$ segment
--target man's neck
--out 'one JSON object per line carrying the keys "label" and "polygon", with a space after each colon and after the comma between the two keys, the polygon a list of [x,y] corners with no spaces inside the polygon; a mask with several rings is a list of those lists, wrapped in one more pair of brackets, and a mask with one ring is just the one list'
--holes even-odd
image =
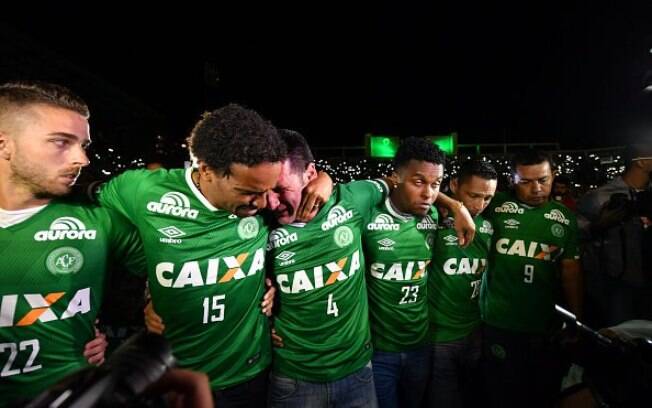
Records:
{"label": "man's neck", "polygon": [[408,212],[403,210],[397,203],[397,202],[396,198],[397,194],[394,189],[390,194],[389,198],[390,204],[396,212],[402,215],[407,216],[414,216]]}
{"label": "man's neck", "polygon": [[4,180],[0,178],[0,208],[9,211],[13,211],[25,209],[42,206],[48,204],[51,200],[51,198],[41,198],[35,197],[33,193],[25,186],[18,186],[10,181],[5,179]]}

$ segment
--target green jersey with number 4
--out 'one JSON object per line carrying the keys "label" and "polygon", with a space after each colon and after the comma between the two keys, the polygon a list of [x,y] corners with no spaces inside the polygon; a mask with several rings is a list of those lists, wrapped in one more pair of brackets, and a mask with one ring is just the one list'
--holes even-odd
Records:
{"label": "green jersey with number 4", "polygon": [[483,320],[487,323],[500,328],[530,333],[543,333],[551,328],[554,306],[560,295],[560,262],[566,259],[574,260],[579,259],[576,218],[570,210],[561,204],[551,201],[539,207],[531,207],[520,202],[513,193],[498,193],[484,214],[490,218],[495,232],[489,259],[490,267],[482,286],[480,303]]}
{"label": "green jersey with number 4", "polygon": [[455,220],[451,217],[444,219],[435,241],[432,261],[428,279],[428,292],[430,324],[430,339],[434,342],[447,342],[461,339],[470,334],[481,322],[478,300],[480,291],[482,275],[487,270],[487,262],[493,231],[491,223],[478,214],[474,220],[476,231],[475,237],[471,244],[464,249],[459,246],[456,232],[453,226]]}
{"label": "green jersey with number 4", "polygon": [[68,375],[88,365],[83,354],[85,344],[95,337],[94,322],[101,303],[109,264],[116,260],[135,273],[145,269],[141,242],[135,229],[119,214],[96,206],[84,205],[57,199],[29,218],[17,224],[0,229],[0,406],[18,399],[31,399]]}
{"label": "green jersey with number 4", "polygon": [[372,212],[370,222],[366,224],[363,236],[365,255],[367,259],[367,285],[368,289],[372,340],[375,349],[388,352],[403,352],[425,345],[428,329],[428,313],[426,295],[427,267],[430,262],[432,247],[437,227],[437,214],[434,210],[426,217],[416,217],[400,213],[393,206],[389,197],[384,202],[376,206]]}
{"label": "green jersey with number 4", "polygon": [[365,263],[362,251],[361,233],[373,206],[382,200],[385,193],[384,186],[377,182],[360,181],[336,186],[333,195],[313,220],[306,224],[292,224],[276,229],[271,233],[268,247],[270,259],[273,263],[273,272],[278,288],[279,312],[275,320],[276,331],[283,338],[284,347],[274,349],[273,369],[286,377],[313,382],[326,382],[340,379],[362,368],[371,358],[372,350],[369,327],[367,295],[364,277]]}
{"label": "green jersey with number 4", "polygon": [[264,292],[265,265],[264,261],[268,230],[260,216],[241,218],[212,206],[193,184],[191,177],[192,169],[128,171],[112,180],[103,187],[99,197],[102,205],[117,209],[136,225],[143,239],[148,265],[148,280],[154,308],[164,321],[165,327],[164,335],[170,342],[181,367],[203,372],[209,376],[212,388],[224,388],[245,382],[262,372],[271,362],[271,347],[267,318],[262,314],[260,305]]}

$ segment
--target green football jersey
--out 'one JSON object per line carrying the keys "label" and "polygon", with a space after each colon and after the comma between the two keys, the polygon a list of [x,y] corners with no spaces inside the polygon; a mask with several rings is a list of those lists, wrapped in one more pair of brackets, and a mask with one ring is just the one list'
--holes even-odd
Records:
{"label": "green football jersey", "polygon": [[276,332],[284,339],[284,348],[274,348],[273,370],[283,375],[295,379],[314,382],[327,382],[342,378],[362,368],[371,359],[372,349],[370,338],[367,297],[364,277],[365,265],[362,249],[361,233],[374,205],[380,201],[386,192],[380,182],[360,181],[336,186],[332,196],[312,221],[306,224],[292,224],[276,229],[271,233],[268,253],[273,264],[273,274],[279,289],[277,293],[279,308],[275,321]]}
{"label": "green football jersey", "polygon": [[401,352],[413,349],[425,344],[428,331],[427,284],[427,266],[430,262],[432,249],[437,227],[437,214],[435,210],[425,217],[416,217],[400,213],[394,208],[389,197],[373,209],[370,221],[365,227],[363,235],[364,248],[368,266],[366,275],[369,300],[371,333],[374,349],[389,352]]}
{"label": "green football jersey", "polygon": [[579,252],[577,242],[577,227],[575,215],[566,207],[556,202],[551,201],[539,207],[531,207],[520,202],[513,193],[498,193],[494,198],[490,206],[484,213],[486,217],[490,217],[495,232],[489,259],[489,269],[482,286],[480,303],[483,321],[491,325],[506,329],[530,333],[543,333],[550,329],[554,312],[554,305],[560,294],[560,261],[564,259],[579,259]]}
{"label": "green football jersey", "polygon": [[18,399],[31,399],[68,375],[88,365],[83,355],[84,345],[95,337],[94,324],[102,299],[109,264],[115,259],[134,272],[145,268],[142,245],[136,231],[127,220],[113,211],[90,205],[82,205],[58,198],[26,220],[0,230],[0,406]]}
{"label": "green football jersey", "polygon": [[147,275],[154,308],[162,318],[166,328],[164,334],[171,344],[180,366],[206,373],[213,388],[224,388],[247,381],[262,372],[271,362],[271,345],[267,318],[262,314],[260,306],[264,293],[265,257],[268,229],[259,216],[240,218],[224,210],[215,208],[197,189],[191,179],[192,169],[128,171],[112,180],[102,188],[99,199],[102,205],[117,209],[136,225],[143,240],[148,266]]}
{"label": "green football jersey", "polygon": [[429,267],[428,288],[428,295],[430,326],[430,340],[434,342],[445,342],[457,340],[466,337],[479,325],[481,321],[478,301],[482,276],[487,271],[487,261],[493,233],[492,224],[479,215],[474,218],[476,229],[476,235],[471,244],[464,249],[459,246],[456,233],[453,227],[454,220],[451,216],[442,221],[434,246],[432,262]]}

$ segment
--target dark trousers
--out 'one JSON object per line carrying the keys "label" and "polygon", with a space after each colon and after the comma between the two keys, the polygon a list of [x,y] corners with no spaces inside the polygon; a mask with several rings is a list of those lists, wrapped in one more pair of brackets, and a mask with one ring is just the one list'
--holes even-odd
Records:
{"label": "dark trousers", "polygon": [[263,408],[267,406],[268,380],[269,370],[265,370],[253,378],[246,382],[227,388],[219,390],[213,390],[213,395],[215,407],[224,408]]}
{"label": "dark trousers", "polygon": [[463,338],[453,341],[434,343],[432,347],[432,369],[428,392],[428,400],[427,407],[432,408],[449,408],[478,407],[483,406],[484,400],[482,390],[482,376],[480,362],[482,347],[481,329],[477,328],[474,332]]}
{"label": "dark trousers", "polygon": [[559,393],[564,367],[564,363],[547,336],[543,335],[516,332],[485,325],[483,332],[483,355],[486,389],[489,406],[495,408],[528,407],[551,407]]}

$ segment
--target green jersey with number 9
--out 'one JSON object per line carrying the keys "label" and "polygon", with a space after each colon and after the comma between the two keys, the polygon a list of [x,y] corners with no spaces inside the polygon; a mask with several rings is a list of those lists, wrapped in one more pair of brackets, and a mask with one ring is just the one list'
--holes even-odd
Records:
{"label": "green jersey with number 9", "polygon": [[513,193],[498,193],[483,214],[491,220],[494,230],[493,242],[489,260],[489,269],[482,286],[480,303],[483,321],[493,326],[516,331],[531,333],[544,333],[551,328],[555,302],[560,298],[560,262],[565,259],[579,259],[576,217],[568,208],[554,201],[548,202],[538,207],[531,207],[520,202]]}

